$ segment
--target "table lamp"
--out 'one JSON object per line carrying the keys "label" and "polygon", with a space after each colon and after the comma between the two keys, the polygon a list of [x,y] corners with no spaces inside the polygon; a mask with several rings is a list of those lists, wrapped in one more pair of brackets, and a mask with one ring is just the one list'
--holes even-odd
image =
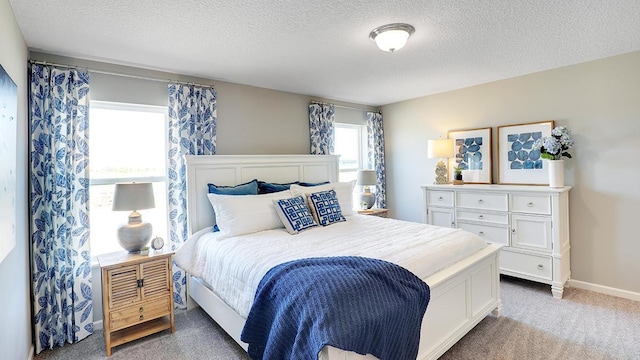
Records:
{"label": "table lamp", "polygon": [[137,210],[149,209],[155,207],[152,183],[117,183],[115,187],[112,211],[133,211],[129,214],[128,223],[120,226],[117,231],[118,240],[121,246],[126,250],[130,252],[136,252],[146,246],[150,239],[152,234],[152,225],[142,221],[142,216]]}
{"label": "table lamp", "polygon": [[438,139],[436,140],[428,140],[428,158],[438,158],[440,159],[437,164],[435,172],[436,176],[435,184],[448,184],[448,176],[447,165],[443,159],[453,157],[454,153],[454,139]]}
{"label": "table lamp", "polygon": [[360,202],[362,209],[366,210],[372,208],[375,203],[375,195],[371,191],[370,186],[374,186],[377,185],[377,176],[375,170],[358,170],[356,184],[363,187],[363,191],[360,195]]}

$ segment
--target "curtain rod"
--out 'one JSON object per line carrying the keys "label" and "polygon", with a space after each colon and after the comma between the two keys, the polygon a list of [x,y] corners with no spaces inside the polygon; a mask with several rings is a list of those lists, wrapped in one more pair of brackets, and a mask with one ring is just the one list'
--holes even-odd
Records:
{"label": "curtain rod", "polygon": [[57,67],[60,67],[68,69],[75,69],[84,70],[95,73],[130,78],[144,80],[161,82],[168,83],[172,83],[202,87],[208,87],[212,88],[215,86],[211,84],[201,84],[176,80],[148,77],[137,75],[132,75],[109,71],[93,69],[85,67],[62,64],[53,63],[45,61],[29,60],[29,63],[33,64],[46,65]]}
{"label": "curtain rod", "polygon": [[381,112],[379,111],[372,111],[365,109],[347,106],[334,104],[311,100],[310,102],[314,104],[323,105],[332,105],[339,108],[342,108],[346,109],[363,111],[368,112]]}

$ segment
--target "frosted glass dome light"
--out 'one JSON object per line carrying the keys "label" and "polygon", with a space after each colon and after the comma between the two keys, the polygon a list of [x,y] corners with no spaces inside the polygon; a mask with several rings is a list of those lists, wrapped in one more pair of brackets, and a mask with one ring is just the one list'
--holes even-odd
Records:
{"label": "frosted glass dome light", "polygon": [[415,32],[415,28],[408,24],[396,23],[381,26],[372,30],[369,36],[371,40],[375,41],[377,46],[382,50],[388,52],[393,52],[402,48],[406,45],[408,38]]}

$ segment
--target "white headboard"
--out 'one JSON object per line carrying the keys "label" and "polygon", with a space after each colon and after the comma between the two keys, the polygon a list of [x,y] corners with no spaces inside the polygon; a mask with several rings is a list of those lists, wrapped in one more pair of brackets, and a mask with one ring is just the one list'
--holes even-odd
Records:
{"label": "white headboard", "polygon": [[214,214],[207,197],[209,183],[226,186],[231,186],[247,182],[256,179],[269,182],[282,183],[297,181],[313,182],[330,181],[338,181],[338,155],[203,155],[199,156],[191,155],[185,157],[187,169],[187,193],[188,227],[189,235],[214,223]]}

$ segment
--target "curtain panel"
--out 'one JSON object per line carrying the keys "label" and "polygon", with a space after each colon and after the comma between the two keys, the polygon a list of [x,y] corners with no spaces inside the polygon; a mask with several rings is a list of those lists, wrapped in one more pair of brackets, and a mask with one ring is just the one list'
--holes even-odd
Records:
{"label": "curtain panel", "polygon": [[31,264],[35,342],[35,353],[68,343],[74,343],[93,333],[93,321],[89,225],[89,73],[83,70],[71,69],[59,69],[54,67],[32,64],[30,75],[29,111],[30,133],[30,210],[32,259]]}
{"label": "curtain panel", "polygon": [[325,104],[309,103],[310,139],[311,147],[310,154],[319,155],[329,155],[334,153],[335,135],[335,106],[332,104]]}
{"label": "curtain panel", "polygon": [[367,112],[368,153],[368,168],[376,171],[377,181],[375,196],[376,198],[376,203],[379,208],[386,208],[386,194],[385,157],[383,123],[382,113],[378,112]]}
{"label": "curtain panel", "polygon": [[[169,234],[169,242],[173,251],[188,238],[186,192],[186,167],[184,155],[214,155],[216,151],[217,99],[217,92],[212,88],[204,88],[191,85],[179,84],[169,84],[168,89],[169,116],[168,133],[168,174],[167,188],[168,192]],[[186,308],[186,273],[174,264],[173,269],[174,303],[177,308]]]}

